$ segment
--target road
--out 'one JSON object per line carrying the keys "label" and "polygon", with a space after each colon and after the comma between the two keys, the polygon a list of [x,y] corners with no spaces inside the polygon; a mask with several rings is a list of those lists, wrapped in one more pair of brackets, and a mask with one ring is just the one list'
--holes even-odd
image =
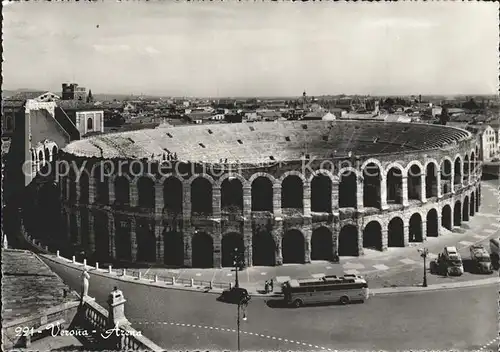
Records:
{"label": "road", "polygon": [[[343,306],[318,306],[295,309],[281,307],[277,298],[253,298],[248,307],[248,320],[241,325],[241,350],[296,350],[305,351],[325,349],[336,350],[450,350],[477,350],[497,337],[497,314],[498,286],[479,287],[422,293],[372,297],[366,303]],[[236,325],[236,306],[218,302],[214,294],[157,288],[133,283],[126,283],[94,275],[90,271],[91,275],[89,294],[105,307],[107,295],[116,284],[123,291],[126,299],[126,315],[132,325],[157,344],[169,350],[237,350]],[[80,271],[68,267],[43,259],[72,288],[79,291]],[[494,342],[489,348],[497,348]]]}

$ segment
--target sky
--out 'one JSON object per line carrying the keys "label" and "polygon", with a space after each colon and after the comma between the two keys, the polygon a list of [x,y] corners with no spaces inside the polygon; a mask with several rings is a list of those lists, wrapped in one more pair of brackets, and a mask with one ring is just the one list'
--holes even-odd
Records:
{"label": "sky", "polygon": [[333,3],[239,2],[117,2],[104,0],[92,3],[80,2],[33,2],[11,3],[3,8],[3,89],[28,88],[60,92],[62,82],[75,82],[97,93],[219,97],[226,96],[300,96],[305,89],[308,95],[347,94],[393,95],[422,94],[496,94],[498,90],[498,4],[482,2]]}

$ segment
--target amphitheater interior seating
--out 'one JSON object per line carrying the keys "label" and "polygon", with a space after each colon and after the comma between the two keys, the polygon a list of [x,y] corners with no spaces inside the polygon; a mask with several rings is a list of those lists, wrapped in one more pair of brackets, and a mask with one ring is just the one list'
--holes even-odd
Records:
{"label": "amphitheater interior seating", "polygon": [[305,154],[319,158],[344,157],[350,152],[356,155],[374,155],[437,148],[468,137],[469,133],[463,130],[436,125],[412,123],[392,123],[364,121],[335,121],[331,122],[321,121],[282,121],[273,123],[267,122],[229,124],[201,125],[161,128],[97,136],[72,143],[66,147],[66,151],[79,155],[109,158],[152,158],[160,160],[165,152],[177,153],[178,160],[213,163],[225,162],[262,163],[284,160],[298,160]]}

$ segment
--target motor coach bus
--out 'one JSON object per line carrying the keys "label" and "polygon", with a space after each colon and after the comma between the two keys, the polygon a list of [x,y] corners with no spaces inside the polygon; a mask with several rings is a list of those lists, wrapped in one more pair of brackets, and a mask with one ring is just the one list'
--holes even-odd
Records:
{"label": "motor coach bus", "polygon": [[341,277],[335,276],[326,276],[316,279],[293,279],[283,283],[282,288],[285,302],[295,307],[300,307],[307,304],[330,303],[336,303],[347,304],[353,301],[359,301],[364,302],[369,296],[369,290],[366,280],[360,276],[352,275],[346,275]]}

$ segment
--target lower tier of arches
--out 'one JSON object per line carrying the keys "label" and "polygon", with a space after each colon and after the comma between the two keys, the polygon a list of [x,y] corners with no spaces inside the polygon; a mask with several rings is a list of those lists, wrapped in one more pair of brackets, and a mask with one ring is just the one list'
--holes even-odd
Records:
{"label": "lower tier of arches", "polygon": [[423,242],[429,237],[437,237],[443,232],[470,220],[480,208],[480,194],[476,191],[424,208],[410,209],[400,212],[373,215],[347,220],[336,220],[329,223],[309,223],[291,227],[288,223],[275,219],[273,223],[265,226],[244,222],[237,226],[227,227],[218,225],[177,227],[165,220],[157,221],[142,217],[131,217],[126,215],[101,211],[93,212],[84,208],[73,209],[72,212],[64,211],[63,221],[68,240],[84,251],[90,257],[101,262],[115,261],[153,263],[176,267],[230,267],[234,265],[235,253],[244,259],[245,266],[272,266],[290,263],[306,263],[316,260],[323,260],[335,262],[342,256],[360,256],[368,249],[384,251],[391,247],[406,247],[412,242]]}

